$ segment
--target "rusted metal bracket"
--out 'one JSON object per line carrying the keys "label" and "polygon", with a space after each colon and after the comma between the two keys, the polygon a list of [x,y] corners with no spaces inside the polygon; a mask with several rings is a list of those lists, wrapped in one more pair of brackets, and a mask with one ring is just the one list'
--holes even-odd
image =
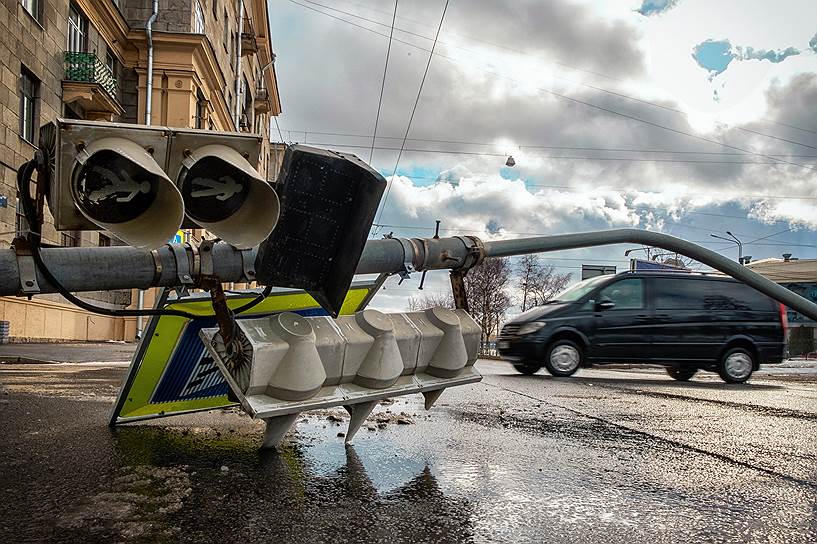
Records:
{"label": "rusted metal bracket", "polygon": [[[202,276],[199,282],[200,287],[209,291],[211,296],[211,303],[215,315],[221,342],[224,348],[225,365],[231,370],[245,364],[246,360],[244,345],[246,340],[243,334],[237,326],[235,315],[229,307],[220,279],[215,276]],[[228,395],[231,401],[236,401],[235,394],[231,391]]]}
{"label": "rusted metal bracket", "polygon": [[472,236],[457,236],[467,248],[467,253],[460,267],[451,270],[450,274],[450,278],[455,305],[456,308],[469,312],[469,307],[464,280],[465,276],[470,269],[481,264],[485,257],[485,249],[483,243],[478,237]]}
{"label": "rusted metal bracket", "polygon": [[459,269],[450,271],[450,280],[455,304],[455,308],[464,310],[470,313],[464,281],[464,277],[467,271]]}

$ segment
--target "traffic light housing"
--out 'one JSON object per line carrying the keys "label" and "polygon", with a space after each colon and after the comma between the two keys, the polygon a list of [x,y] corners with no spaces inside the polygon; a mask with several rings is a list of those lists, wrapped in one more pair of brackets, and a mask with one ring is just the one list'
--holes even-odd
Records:
{"label": "traffic light housing", "polygon": [[261,135],[59,119],[41,128],[39,145],[44,167],[41,177],[49,187],[46,193],[57,230],[89,230],[106,229],[133,246],[151,248],[167,243],[182,225],[204,227],[223,240],[239,248],[249,248],[261,242],[271,233],[278,219],[278,199],[273,189],[257,172],[262,140]]}
{"label": "traffic light housing", "polygon": [[281,215],[278,225],[266,241],[260,245],[256,265],[257,280],[263,284],[306,289],[332,316],[337,316],[365,246],[377,208],[386,186],[386,181],[379,173],[355,156],[301,145],[294,145],[287,148],[276,186],[281,205]]}

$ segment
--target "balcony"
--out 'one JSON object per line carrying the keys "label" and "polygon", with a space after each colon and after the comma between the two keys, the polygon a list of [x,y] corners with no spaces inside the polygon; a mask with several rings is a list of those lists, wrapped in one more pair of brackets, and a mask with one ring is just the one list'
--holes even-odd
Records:
{"label": "balcony", "polygon": [[241,35],[241,56],[248,56],[252,54],[256,54],[258,51],[258,46],[255,33],[252,24],[252,18],[244,18],[243,27]]}
{"label": "balcony", "polygon": [[93,120],[111,120],[113,116],[123,114],[124,110],[117,100],[117,82],[111,70],[92,52],[64,52],[64,64],[65,74],[62,82],[63,94],[63,102],[67,104],[78,102],[86,113],[87,118]]}
{"label": "balcony", "polygon": [[269,91],[265,88],[260,87],[256,89],[254,101],[254,109],[256,113],[260,114],[264,114],[269,112],[271,108],[271,104],[269,96]]}

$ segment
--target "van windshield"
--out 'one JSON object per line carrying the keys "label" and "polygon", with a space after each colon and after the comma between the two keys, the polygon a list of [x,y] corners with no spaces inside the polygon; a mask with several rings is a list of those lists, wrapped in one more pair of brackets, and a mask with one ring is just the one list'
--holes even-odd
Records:
{"label": "van windshield", "polygon": [[601,275],[580,282],[572,286],[555,296],[551,302],[572,302],[576,301],[591,291],[597,286],[603,282],[608,280],[612,277],[608,275]]}

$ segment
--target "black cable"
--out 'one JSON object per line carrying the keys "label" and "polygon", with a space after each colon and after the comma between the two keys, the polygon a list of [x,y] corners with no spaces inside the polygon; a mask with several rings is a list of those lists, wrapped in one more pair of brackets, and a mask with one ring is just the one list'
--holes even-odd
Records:
{"label": "black cable", "polygon": [[89,312],[115,317],[156,316],[175,316],[190,319],[195,319],[201,316],[178,310],[164,309],[120,310],[113,310],[89,304],[69,292],[51,272],[44,263],[40,251],[41,235],[31,229],[37,222],[37,214],[30,193],[30,186],[31,178],[36,168],[36,162],[32,160],[26,163],[19,169],[17,174],[18,188],[22,202],[24,214],[29,227],[29,237],[30,247],[33,259],[37,268],[60,295],[73,304]]}
{"label": "black cable", "polygon": [[256,306],[261,302],[268,296],[269,296],[272,290],[272,285],[267,285],[264,289],[256,298],[249,302],[231,311],[235,315],[246,311]]}

